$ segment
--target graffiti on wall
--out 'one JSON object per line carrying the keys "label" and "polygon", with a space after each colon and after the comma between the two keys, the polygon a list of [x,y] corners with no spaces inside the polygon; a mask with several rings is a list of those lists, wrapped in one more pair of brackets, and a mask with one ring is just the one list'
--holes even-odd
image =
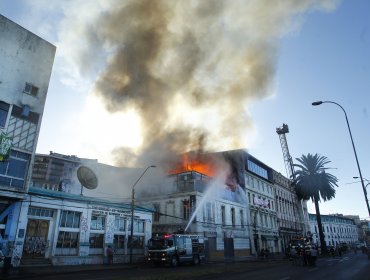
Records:
{"label": "graffiti on wall", "polygon": [[42,237],[26,237],[25,240],[25,242],[23,250],[25,253],[26,254],[30,256],[44,256],[46,251],[47,245],[47,243],[46,238]]}
{"label": "graffiti on wall", "polygon": [[114,233],[115,220],[115,216],[111,215],[108,215],[107,222],[107,229],[105,237],[105,243],[113,243],[113,238],[114,236],[113,231]]}

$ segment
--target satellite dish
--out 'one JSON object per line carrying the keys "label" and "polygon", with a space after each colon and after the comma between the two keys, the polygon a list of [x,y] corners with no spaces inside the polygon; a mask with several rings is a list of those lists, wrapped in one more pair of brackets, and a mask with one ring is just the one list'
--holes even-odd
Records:
{"label": "satellite dish", "polygon": [[93,189],[97,188],[98,184],[98,180],[97,177],[93,171],[89,168],[85,166],[80,166],[77,171],[77,175],[78,179],[82,186],[88,189]]}

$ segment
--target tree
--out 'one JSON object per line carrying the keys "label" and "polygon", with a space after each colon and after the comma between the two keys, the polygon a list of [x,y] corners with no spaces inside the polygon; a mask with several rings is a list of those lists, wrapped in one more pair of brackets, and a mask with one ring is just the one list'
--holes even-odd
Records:
{"label": "tree", "polygon": [[307,156],[303,155],[299,158],[295,159],[301,164],[292,164],[300,170],[295,171],[293,176],[294,180],[293,185],[294,183],[298,199],[306,200],[310,199],[315,203],[316,216],[318,227],[322,253],[326,255],[327,249],[323,233],[319,204],[322,198],[325,201],[330,200],[335,197],[335,186],[338,187],[337,183],[338,179],[333,175],[325,172],[328,168],[324,166],[330,162],[328,158],[317,154],[313,155],[309,153]]}

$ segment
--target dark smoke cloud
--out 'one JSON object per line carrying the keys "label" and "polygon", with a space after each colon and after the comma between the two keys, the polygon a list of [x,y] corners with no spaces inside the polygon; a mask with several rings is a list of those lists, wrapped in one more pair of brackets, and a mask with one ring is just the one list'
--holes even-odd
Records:
{"label": "dark smoke cloud", "polygon": [[[252,119],[246,113],[246,107],[250,102],[270,95],[272,91],[279,39],[292,27],[292,18],[303,13],[312,8],[331,8],[334,1],[263,1],[227,1],[136,0],[132,1],[112,1],[111,7],[104,12],[87,31],[94,44],[98,41],[102,47],[111,50],[105,68],[100,74],[94,86],[94,92],[101,97],[109,111],[116,112],[134,108],[140,116],[142,124],[143,144],[138,150],[131,150],[124,147],[116,147],[112,153],[118,165],[141,165],[165,162],[174,154],[194,150],[206,151],[241,148],[244,144],[240,140],[242,135],[252,128]],[[96,44],[92,49],[96,50]]]}

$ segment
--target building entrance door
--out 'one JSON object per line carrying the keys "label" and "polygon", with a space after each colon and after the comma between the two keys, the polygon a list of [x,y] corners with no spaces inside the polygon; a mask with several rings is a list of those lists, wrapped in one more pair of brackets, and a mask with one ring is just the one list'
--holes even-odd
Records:
{"label": "building entrance door", "polygon": [[23,258],[32,258],[45,257],[45,253],[47,245],[47,240],[49,225],[49,220],[43,220],[29,219],[28,222],[25,240],[25,243],[23,249]]}

